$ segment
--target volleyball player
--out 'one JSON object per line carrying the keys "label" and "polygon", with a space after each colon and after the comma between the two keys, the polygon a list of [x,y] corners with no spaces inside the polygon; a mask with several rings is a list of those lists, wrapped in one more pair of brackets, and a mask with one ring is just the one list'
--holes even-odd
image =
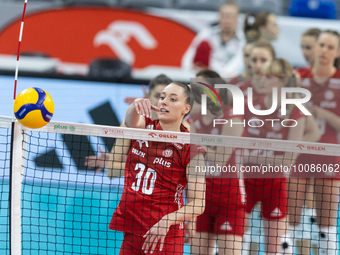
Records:
{"label": "volleyball player", "polygon": [[[187,229],[196,228],[197,234],[191,239],[191,254],[212,255],[217,241],[218,255],[229,254],[241,254],[242,246],[242,238],[244,231],[244,206],[241,200],[241,192],[237,172],[221,173],[214,173],[207,173],[206,181],[207,185],[206,192],[206,203],[205,210],[203,214],[194,219],[193,224],[187,224]],[[191,128],[191,133],[198,133],[218,135],[242,136],[243,132],[243,127],[226,125],[218,125],[213,128],[213,123],[216,113],[203,115],[200,112],[190,116]],[[209,146],[207,149],[206,161],[208,166],[225,166],[239,168],[237,164],[237,156],[234,148],[229,148],[218,146]],[[216,89],[220,96],[223,102],[222,113],[219,117],[235,123],[242,122],[243,116],[232,116],[231,98],[227,96],[227,89]],[[203,82],[213,86],[216,84],[225,84],[224,80],[215,72],[210,70],[206,70],[197,73],[197,81]]]}
{"label": "volleyball player", "polygon": [[[293,238],[299,254],[304,255],[310,255],[310,247],[312,247],[315,254],[317,253],[318,241],[318,234],[319,230],[316,221],[316,212],[313,193],[314,193],[314,180],[310,179],[308,184],[306,188],[306,198],[304,202],[304,206],[301,212],[302,217],[300,223],[295,223],[295,229]],[[308,64],[308,66],[295,69],[299,76],[304,76],[304,73],[309,71],[309,69],[313,67],[315,56],[315,49],[317,40],[322,30],[316,28],[312,28],[305,31],[302,35],[300,43],[303,55],[305,59]],[[317,130],[318,134],[310,135],[305,141],[315,142],[319,140],[320,136],[319,134],[319,130]],[[312,117],[308,116],[308,123],[306,124],[306,128],[313,128],[314,120],[310,121]],[[295,197],[294,192],[296,191],[293,189],[291,196]],[[290,210],[289,212],[289,218],[290,216]],[[296,217],[293,214],[292,217]],[[292,184],[293,186],[296,184]]]}
{"label": "volleyball player", "polygon": [[[281,238],[285,235],[287,207],[287,194],[286,179],[283,174],[263,176],[259,176],[258,174],[244,173],[245,180],[246,202],[245,211],[249,214],[257,202],[262,202],[262,214],[264,227],[265,247],[266,254],[289,254],[281,248]],[[283,140],[291,140],[298,141],[302,140],[305,128],[306,117],[298,108],[293,105],[289,105],[287,115],[282,116],[280,106],[272,114],[264,116],[256,116],[247,109],[245,113],[246,124],[250,119],[252,123],[264,123],[263,127],[256,127],[248,126],[246,129],[246,136],[257,138],[271,138]],[[264,95],[254,99],[256,103],[256,109],[261,110],[266,110],[270,108],[273,100],[272,95],[272,90],[274,87],[278,88],[278,105],[280,105],[280,92],[282,87],[296,87],[296,80],[292,68],[288,62],[282,59],[275,59],[263,65],[262,70],[265,79],[261,81],[259,88]],[[289,152],[284,153],[270,151],[252,150],[248,156],[244,157],[244,162],[246,166],[261,165],[269,165],[273,166],[282,165],[290,166],[298,156]],[[297,126],[289,128],[281,126],[280,121],[276,123],[265,121],[265,119],[292,119],[296,120]]]}
{"label": "volleyball player", "polygon": [[274,59],[276,55],[274,49],[270,43],[264,40],[260,40],[252,44],[252,49],[250,55],[250,65],[251,75],[252,79],[244,81],[238,84],[239,88],[243,91],[244,95],[247,95],[247,89],[250,87],[254,88],[253,89],[253,95],[256,96],[259,94],[259,79],[262,75],[261,70],[263,64]]}
{"label": "volleyball player", "polygon": [[315,56],[315,48],[317,40],[321,32],[321,30],[316,28],[312,28],[307,30],[303,33],[301,38],[301,42],[300,42],[303,55],[308,65],[307,67],[303,67],[297,68],[295,70],[299,75],[300,77],[303,76],[306,71],[313,67]]}
{"label": "volleyball player", "polygon": [[[249,87],[253,88],[253,98],[259,98],[261,92],[259,91],[260,79],[262,76],[262,67],[265,63],[274,59],[276,55],[274,49],[270,43],[264,40],[260,40],[252,44],[252,48],[250,54],[250,62],[249,62],[251,74],[252,79],[247,80],[242,82],[238,84],[239,88],[242,90],[244,95],[247,95],[247,90]],[[262,219],[260,213],[260,208],[259,204],[255,206],[253,211],[251,215],[247,220],[245,232],[243,239],[243,245],[242,254],[247,255],[249,250],[253,254],[257,254],[259,250],[261,241],[262,233]],[[247,221],[250,220],[250,222]]]}
{"label": "volleyball player", "polygon": [[[200,146],[175,143],[156,142],[139,140],[133,140],[126,160],[124,189],[120,202],[113,215],[109,228],[115,230],[124,232],[124,239],[121,247],[120,254],[142,254],[150,252],[156,254],[182,254],[184,233],[182,227],[183,222],[201,214],[204,210],[205,202],[205,178],[194,174],[195,165],[204,166],[204,157],[205,151]],[[177,132],[188,132],[182,123],[183,118],[189,113],[191,108],[190,99],[190,87],[186,84],[179,82],[173,82],[162,91],[157,107],[152,105],[149,99],[140,98],[135,100],[133,104],[128,108],[125,119],[126,127]],[[184,188],[188,183],[188,203],[182,207],[182,193]],[[158,120],[150,120],[152,110],[158,111]]]}
{"label": "volleyball player", "polygon": [[[312,95],[310,102],[309,109],[318,122],[321,136],[318,142],[325,143],[338,143],[337,134],[340,130],[340,106],[339,102],[340,94],[340,72],[334,65],[340,53],[339,49],[340,37],[338,32],[330,30],[326,30],[320,34],[315,47],[315,58],[313,67],[303,74],[301,78],[306,78],[301,81],[301,86],[309,90]],[[338,202],[340,182],[340,176],[336,174],[332,176],[328,175],[315,175],[314,193],[317,212],[317,222],[320,229],[319,242],[319,254],[332,255],[338,254],[337,221]],[[299,177],[297,174],[292,173],[291,182],[292,184],[295,176],[295,187],[291,184],[291,189],[295,188],[295,196],[289,197],[289,209],[293,211],[295,216],[290,222],[291,232],[294,232],[294,226],[298,222],[300,222],[301,208],[295,205],[305,200],[306,185],[310,177],[310,173],[304,175]],[[319,164],[334,165],[340,163],[340,158],[332,156],[312,155],[302,154],[296,164],[308,165]]]}
{"label": "volleyball player", "polygon": [[[125,162],[131,143],[131,139],[121,139],[117,138],[113,147],[110,153],[106,153],[99,147],[101,155],[97,156],[90,156],[86,157],[85,165],[91,168],[96,168],[96,173],[100,172],[107,167],[106,174],[111,178],[115,177],[119,177],[124,176]],[[149,87],[149,92],[145,94],[145,98],[149,99],[152,105],[156,106],[159,100],[161,93],[166,86],[173,81],[167,76],[163,74],[161,74],[150,80]],[[157,113],[154,111],[152,111],[151,119],[158,119]],[[137,98],[130,98],[124,100],[131,103]],[[120,126],[125,127],[124,121]],[[189,127],[189,124],[184,125]]]}

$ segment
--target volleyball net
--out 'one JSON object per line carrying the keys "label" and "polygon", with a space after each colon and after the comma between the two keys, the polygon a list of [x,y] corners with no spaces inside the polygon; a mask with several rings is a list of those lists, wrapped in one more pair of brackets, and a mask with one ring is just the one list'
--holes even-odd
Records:
{"label": "volleyball net", "polygon": [[[215,147],[215,155],[209,155],[217,161],[213,164],[193,167],[191,171],[202,171],[214,178],[237,178],[244,179],[244,174],[256,173],[255,179],[288,177],[294,167],[286,163],[293,159],[293,153],[308,153],[309,157],[316,159],[324,155],[335,158],[340,155],[340,145],[234,137],[181,133],[153,130],[144,130],[116,127],[59,122],[51,122],[46,126],[37,130],[29,130],[16,123],[12,126],[10,117],[0,117],[0,166],[1,176],[0,195],[1,199],[0,218],[0,250],[2,254],[118,254],[123,238],[123,233],[108,229],[112,214],[120,201],[124,185],[124,170],[126,158],[124,154],[129,148],[129,140],[139,140],[141,145],[170,143],[179,148],[185,144],[203,145],[206,149]],[[295,172],[326,172],[331,175],[339,170],[335,163],[332,169],[323,165],[321,157],[319,166],[300,170],[297,166]],[[226,148],[233,148],[232,152],[234,156],[231,168],[220,160],[216,148],[224,148],[222,154],[228,153]],[[152,172],[139,177],[144,178],[148,184],[141,184],[146,194],[150,193],[153,177]],[[169,173],[167,158],[173,154],[165,149],[163,157],[153,164],[160,164]],[[245,156],[258,161],[256,170],[245,163]],[[102,160],[95,160],[95,156],[100,156],[103,150],[108,155]],[[91,156],[96,167],[89,167],[85,165]],[[256,191],[257,195],[268,196],[269,190]],[[145,157],[144,153],[135,149],[133,153],[139,157]],[[282,160],[282,165],[278,165],[278,161],[270,168],[274,158]],[[224,221],[220,226],[226,230],[237,225],[227,226]],[[96,171],[103,162],[105,166],[105,171]],[[228,197],[224,188],[215,190]],[[240,184],[240,195],[244,195],[244,184]],[[227,204],[220,204],[214,209],[222,209]],[[187,245],[183,254],[191,254]],[[260,234],[253,233],[263,243]],[[10,168],[11,151],[12,149],[12,163]],[[212,194],[206,199],[213,199]],[[254,151],[261,152],[254,155]],[[231,207],[235,211],[240,209]]]}

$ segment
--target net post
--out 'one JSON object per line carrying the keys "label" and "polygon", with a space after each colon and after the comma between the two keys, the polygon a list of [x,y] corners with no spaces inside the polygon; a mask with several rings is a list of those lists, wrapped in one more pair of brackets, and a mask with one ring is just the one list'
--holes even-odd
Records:
{"label": "net post", "polygon": [[10,186],[9,197],[10,203],[9,207],[10,213],[10,218],[9,222],[10,226],[10,255],[16,255],[21,254],[21,189],[22,185],[23,163],[23,138],[21,125],[17,122],[12,122],[11,148],[10,165]]}

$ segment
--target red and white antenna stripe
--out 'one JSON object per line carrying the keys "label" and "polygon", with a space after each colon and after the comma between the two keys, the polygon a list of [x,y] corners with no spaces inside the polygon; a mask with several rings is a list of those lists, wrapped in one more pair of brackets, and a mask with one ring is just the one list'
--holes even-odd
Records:
{"label": "red and white antenna stripe", "polygon": [[[15,72],[14,92],[13,98],[15,101],[16,97],[17,84],[18,74],[19,64],[20,50],[22,38],[24,23],[24,19],[26,11],[27,1],[29,0],[25,0],[22,17],[20,29],[19,38],[18,46],[17,57]],[[13,122],[14,120],[14,114],[13,116]]]}

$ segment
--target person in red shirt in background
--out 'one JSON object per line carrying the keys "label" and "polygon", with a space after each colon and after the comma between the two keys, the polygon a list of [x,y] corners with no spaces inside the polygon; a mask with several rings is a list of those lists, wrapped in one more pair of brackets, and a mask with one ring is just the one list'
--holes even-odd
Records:
{"label": "person in red shirt in background", "polygon": [[[265,247],[265,254],[292,254],[292,247],[282,247],[281,244],[286,232],[287,198],[287,189],[286,178],[283,173],[271,175],[263,176],[259,173],[244,173],[244,178],[246,194],[246,202],[245,209],[248,217],[257,202],[261,202],[262,206],[262,213],[264,229]],[[281,115],[281,109],[279,106],[271,115],[261,116],[253,114],[246,106],[245,116],[246,124],[250,120],[259,122],[263,121],[264,125],[260,127],[246,127],[246,137],[263,138],[269,138],[283,140],[290,140],[299,141],[303,139],[305,129],[306,117],[294,104],[287,107],[287,115]],[[280,92],[282,87],[296,87],[297,83],[293,69],[287,61],[282,59],[275,59],[264,64],[262,68],[263,78],[258,88],[265,96],[260,95],[255,98],[256,104],[255,108],[259,110],[266,110],[270,108],[272,104],[272,90],[274,87],[278,88],[278,105],[280,105]],[[288,166],[295,162],[297,155],[290,152],[264,151],[254,149],[249,151],[245,150],[244,162],[245,166],[268,165],[275,166],[279,165]],[[298,124],[294,127],[286,127],[265,121],[265,119],[294,119]],[[298,95],[291,95],[294,97]]]}
{"label": "person in red shirt in background", "polygon": [[[316,212],[313,193],[314,193],[314,181],[315,180],[311,179],[308,184],[306,191],[306,196],[305,205],[302,210],[301,215],[302,215],[300,224],[295,226],[294,237],[294,241],[296,246],[298,250],[300,255],[310,255],[310,247],[312,247],[315,254],[317,254],[318,242],[319,237],[318,232],[319,232],[318,227],[316,221]],[[313,67],[315,56],[315,51],[316,43],[321,32],[321,30],[316,28],[312,28],[307,30],[302,34],[301,41],[301,47],[303,55],[308,65],[307,67],[296,68],[295,72],[301,77]]]}
{"label": "person in red shirt in background", "polygon": [[[196,230],[196,234],[191,234],[191,250],[192,254],[212,255],[217,241],[218,254],[235,254],[233,255],[241,254],[242,246],[242,238],[244,231],[244,206],[242,200],[242,195],[239,181],[237,173],[225,173],[217,172],[215,173],[207,173],[206,180],[207,185],[206,192],[206,205],[204,213],[196,218],[191,222],[187,224],[187,233],[192,233],[192,230]],[[208,134],[226,136],[242,136],[243,132],[243,126],[235,125],[231,127],[228,125],[219,125],[213,128],[214,113],[210,114],[202,115],[200,111],[190,116],[191,128],[191,133]],[[214,166],[234,166],[239,170],[240,157],[234,148],[229,148],[218,146],[208,146],[206,158],[207,165]],[[218,117],[237,123],[242,122],[243,116],[234,116],[232,113],[232,99],[228,94],[228,89],[216,89],[223,103],[222,110],[222,115]],[[224,80],[215,72],[210,70],[206,70],[198,73],[195,81],[204,83],[214,87],[215,84],[225,84]]]}
{"label": "person in red shirt in background", "polygon": [[[320,34],[315,47],[315,58],[313,67],[302,75],[301,87],[308,89],[312,95],[311,99],[307,105],[310,111],[316,119],[319,126],[320,134],[319,142],[324,143],[339,143],[337,136],[340,131],[340,72],[334,65],[339,55],[340,37],[338,32],[330,30],[326,30]],[[319,254],[333,255],[338,254],[337,219],[340,178],[339,173],[333,173],[336,175],[325,175],[330,173],[323,175],[315,175],[314,193],[317,212],[317,222],[320,229],[319,236]],[[302,204],[305,199],[306,188],[309,181],[310,175],[296,176],[293,172],[290,183],[291,195],[289,199],[289,208],[292,212],[292,216],[290,222],[290,231],[294,233],[295,226],[300,222],[301,212],[302,208],[295,205]],[[332,164],[333,166],[340,163],[340,157],[302,154],[296,162],[300,164]]]}
{"label": "person in red shirt in background", "polygon": [[[250,44],[249,66],[251,77],[252,78],[241,82],[236,85],[241,89],[245,96],[247,96],[247,91],[248,87],[253,88],[253,102],[262,96],[260,96],[259,88],[260,80],[262,76],[262,67],[265,63],[274,59],[276,55],[273,47],[268,41],[264,40],[260,40]],[[257,253],[261,242],[262,232],[262,219],[260,216],[260,209],[258,203],[252,212],[250,217],[251,223],[249,224],[250,228],[246,230],[243,239],[243,249],[242,253],[247,255],[249,250],[253,253]]]}
{"label": "person in red shirt in background", "polygon": [[308,65],[307,67],[303,67],[297,68],[294,70],[299,74],[300,78],[302,75],[303,77],[305,72],[309,71],[309,69],[313,67],[315,56],[315,49],[316,43],[321,32],[321,30],[316,28],[311,28],[306,31],[302,34],[301,41],[301,47],[303,55]]}

